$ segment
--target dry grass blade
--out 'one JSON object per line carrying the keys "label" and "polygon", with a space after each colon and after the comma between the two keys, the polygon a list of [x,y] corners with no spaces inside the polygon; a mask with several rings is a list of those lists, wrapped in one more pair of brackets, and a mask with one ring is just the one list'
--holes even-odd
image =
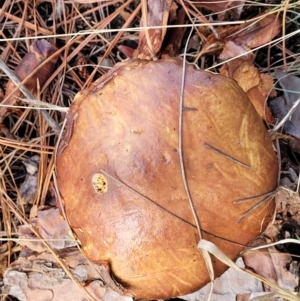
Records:
{"label": "dry grass blade", "polygon": [[[32,104],[36,106],[44,107],[45,105],[43,102],[36,100],[34,96],[32,94],[26,87],[21,85],[21,82],[14,74],[6,65],[1,59],[0,61],[0,69],[2,69],[5,73],[14,83],[27,98],[27,99],[23,101]],[[41,113],[49,125],[55,132],[59,133],[61,130],[59,126],[51,117],[48,113],[48,112],[42,110]]]}
{"label": "dry grass blade", "polygon": [[[202,238],[201,228],[200,224],[199,219],[196,212],[195,207],[193,203],[190,191],[188,185],[186,177],[185,167],[184,163],[183,144],[183,119],[184,97],[185,82],[186,72],[186,61],[185,59],[186,51],[188,43],[187,43],[185,48],[184,55],[184,60],[182,74],[181,88],[180,92],[179,105],[179,112],[178,129],[179,127],[178,136],[178,148],[182,178],[182,179],[187,197],[192,214],[198,231],[200,241]],[[192,31],[190,31],[189,35],[187,40],[189,41],[192,33]],[[212,266],[211,262],[207,262],[207,266]],[[204,255],[206,259],[208,258],[205,253]],[[213,274],[210,273],[210,274],[213,279]]]}
{"label": "dry grass blade", "polygon": [[206,240],[201,240],[198,245],[198,249],[202,249],[207,251],[213,255],[219,260],[221,261],[228,266],[234,269],[243,273],[245,273],[265,283],[271,287],[276,290],[276,296],[284,297],[286,300],[293,301],[297,301],[300,299],[295,295],[291,293],[291,292],[280,287],[276,284],[265,278],[256,274],[249,270],[243,269],[239,267],[230,259],[219,249],[212,243]]}
{"label": "dry grass blade", "polygon": [[292,239],[285,239],[272,243],[257,247],[254,247],[250,249],[253,250],[257,250],[267,248],[273,246],[279,245],[287,243],[292,243],[300,245],[300,240]]}
{"label": "dry grass blade", "polygon": [[293,105],[290,109],[289,111],[283,119],[270,131],[270,135],[272,136],[273,135],[277,132],[279,131],[279,130],[284,124],[291,116],[299,104],[300,102],[300,97]]}

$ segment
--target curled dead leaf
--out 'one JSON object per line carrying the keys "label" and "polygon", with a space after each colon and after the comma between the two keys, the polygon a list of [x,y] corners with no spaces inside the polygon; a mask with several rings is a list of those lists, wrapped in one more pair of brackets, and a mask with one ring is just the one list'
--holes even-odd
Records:
{"label": "curled dead leaf", "polygon": [[[57,48],[45,40],[41,39],[36,41],[30,46],[30,50],[24,57],[16,68],[15,71],[15,75],[22,81],[32,73],[33,73],[30,77],[26,80],[25,85],[29,91],[35,93],[37,90],[38,85],[41,87],[51,75],[57,60],[57,57],[54,57],[45,64],[45,65],[33,74],[34,70],[43,62],[57,51]],[[18,101],[22,94],[19,90],[14,91],[16,87],[11,80],[7,83],[5,97],[1,104],[12,105]],[[8,110],[8,107],[0,107],[0,122]]]}
{"label": "curled dead leaf", "polygon": [[[242,256],[245,263],[246,267],[251,269],[251,270],[267,279],[271,282],[278,285],[278,286],[293,292],[297,285],[297,279],[294,274],[287,270],[286,266],[291,260],[291,255],[277,251],[275,247],[271,247],[264,249],[244,252]],[[277,291],[267,284],[264,284],[265,291]],[[262,240],[262,244],[266,244],[266,242]]]}
{"label": "curled dead leaf", "polygon": [[226,16],[226,15],[231,14],[234,18],[235,19],[239,19],[240,16],[244,6],[245,0],[239,0],[241,1],[233,0],[226,1],[218,0],[207,0],[203,1],[202,0],[198,1],[190,1],[197,6],[204,7],[214,12],[218,12],[218,16],[217,14],[219,20],[224,20]]}
{"label": "curled dead leaf", "polygon": [[227,59],[239,56],[245,55],[245,53],[251,49],[255,48],[268,43],[276,36],[280,33],[281,27],[281,21],[277,14],[272,14],[266,15],[264,14],[261,19],[247,22],[241,25],[233,26],[228,26],[218,30],[219,37],[213,34],[209,35],[201,51],[200,55],[205,55],[210,54],[221,55],[222,59]]}
{"label": "curled dead leaf", "polygon": [[[62,217],[58,208],[50,208],[43,210],[37,210],[37,218],[33,218],[30,220],[31,224],[30,226],[26,225],[20,226],[18,230],[19,236],[21,238],[20,244],[38,252],[42,252],[48,250],[43,243],[37,240],[37,239],[31,230],[31,226],[35,226],[36,226],[42,238],[46,240],[49,245],[55,250],[59,250],[71,247],[76,246],[75,238],[70,237],[70,229],[67,222]],[[21,240],[24,238],[24,241]]]}
{"label": "curled dead leaf", "polygon": [[[138,47],[133,53],[133,58],[149,59],[156,58],[161,49],[162,44],[166,33],[166,28],[164,27],[161,29],[149,29],[140,33],[140,37]],[[152,26],[158,26],[167,25],[169,16],[170,9],[172,5],[172,0],[149,0],[142,3],[147,3],[144,8],[144,12],[143,17],[141,20],[141,27]]]}
{"label": "curled dead leaf", "polygon": [[258,113],[266,122],[270,123],[274,123],[274,119],[268,106],[266,102],[268,96],[273,96],[277,94],[273,88],[273,79],[270,75],[264,74],[260,74],[257,69],[254,65],[252,60],[249,60],[244,58],[238,58],[224,64],[220,69],[220,73],[236,80],[240,87],[246,92],[248,96]]}

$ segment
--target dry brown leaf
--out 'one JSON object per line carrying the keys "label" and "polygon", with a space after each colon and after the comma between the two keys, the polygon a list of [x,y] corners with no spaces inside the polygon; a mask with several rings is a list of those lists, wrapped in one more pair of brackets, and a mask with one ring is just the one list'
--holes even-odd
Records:
{"label": "dry brown leaf", "polygon": [[251,293],[243,293],[245,294],[241,294],[237,295],[236,301],[248,301],[250,299]]}
{"label": "dry brown leaf", "polygon": [[[281,122],[278,123],[284,122],[281,126],[284,133],[297,138],[300,139],[300,109],[299,105],[294,107],[299,99],[300,91],[299,89],[300,85],[300,81],[299,77],[293,74],[288,74],[279,69],[275,69],[275,75],[279,82],[284,94],[283,97],[278,97],[270,102],[270,106],[276,119]],[[299,152],[299,141],[294,141],[295,145]]]}
{"label": "dry brown leaf", "polygon": [[42,236],[45,240],[49,240],[49,243],[53,249],[62,249],[74,246],[76,245],[75,241],[69,236],[70,230],[68,224],[62,217],[58,208],[52,208],[42,211],[38,211],[38,217],[37,222],[39,227],[39,231]]}
{"label": "dry brown leaf", "polygon": [[231,41],[229,41],[225,43],[222,53],[219,56],[219,57],[222,61],[229,60],[229,59],[237,57],[242,56],[243,59],[250,59],[252,55],[252,54],[247,51],[243,46],[240,46]]}
{"label": "dry brown leaf", "polygon": [[45,246],[42,241],[38,240],[36,236],[32,233],[31,226],[36,226],[37,222],[36,224],[37,219],[31,219],[30,222],[30,226],[28,225],[20,225],[18,229],[19,243],[21,246],[25,246],[32,250],[36,252],[41,253],[47,250]]}
{"label": "dry brown leaf", "polygon": [[197,1],[192,3],[196,5],[197,6],[201,6],[213,11],[214,12],[218,12],[218,19],[220,20],[224,20],[227,14],[231,14],[234,18],[235,19],[239,19],[240,16],[243,9],[243,8],[245,1],[243,0],[238,1],[234,0],[225,1],[221,0],[218,1],[214,0],[206,0],[204,1]]}
{"label": "dry brown leaf", "polygon": [[[182,42],[183,37],[186,30],[186,28],[184,27],[179,27],[181,26],[170,29],[170,30],[167,35],[164,43],[166,45],[163,51],[162,57],[175,57],[178,53],[180,49]],[[175,24],[176,25],[184,24],[184,20],[186,14],[184,9],[180,9],[178,13],[178,15]]]}
{"label": "dry brown leaf", "polygon": [[247,60],[243,58],[238,58],[225,64],[224,64],[220,70],[220,73],[236,80],[239,85],[247,94],[252,103],[256,109],[258,113],[263,119],[269,123],[274,123],[273,117],[269,108],[266,104],[266,98],[271,90],[270,96],[274,96],[275,92],[273,89],[273,78],[269,75],[263,74],[259,74],[258,70],[253,64],[252,60]]}
{"label": "dry brown leaf", "polygon": [[18,231],[20,239],[27,239],[20,242],[20,244],[38,252],[42,252],[47,250],[43,243],[37,240],[30,229],[32,225],[33,226],[37,226],[40,234],[48,243],[53,249],[59,250],[71,247],[76,245],[75,239],[71,238],[69,234],[70,232],[68,224],[62,217],[58,208],[50,208],[46,210],[39,210],[37,213],[37,218],[31,219],[31,226],[23,225],[19,227]]}
{"label": "dry brown leaf", "polygon": [[291,215],[296,222],[300,223],[300,199],[298,194],[288,190],[280,189],[276,194],[277,213],[281,213],[283,217],[284,221],[286,221],[288,213]]}
{"label": "dry brown leaf", "polygon": [[[262,283],[258,280],[251,276],[240,272],[230,268],[220,277],[214,280],[213,289],[210,300],[209,298],[210,288],[211,284],[210,283],[198,291],[189,295],[181,297],[183,299],[189,301],[234,301],[238,300],[239,296],[244,295],[249,291],[249,297],[251,294],[251,298],[259,294],[263,293]],[[235,262],[239,267],[244,268],[245,266],[241,257]]]}
{"label": "dry brown leaf", "polygon": [[227,36],[226,39],[227,41],[231,40],[236,44],[241,46],[244,45],[252,49],[260,46],[265,44],[269,42],[276,36],[280,33],[281,29],[281,20],[277,14],[271,14],[267,15],[264,12],[263,18],[258,21],[252,21],[250,24],[246,23],[240,26],[239,30],[238,30],[233,34],[231,36]]}
{"label": "dry brown leaf", "polygon": [[[55,258],[50,254],[45,252],[38,255],[32,255],[24,257],[19,257],[6,271],[4,275],[4,285],[2,292],[12,295],[22,301],[30,301],[34,300],[43,301],[49,300],[62,301],[68,300],[77,301],[85,301],[86,297],[76,285],[65,273],[58,265]],[[130,301],[132,298],[122,296],[112,291],[104,285],[95,269],[89,264],[85,260],[78,250],[68,250],[68,253],[60,253],[59,255],[70,269],[79,282],[81,282],[89,292],[96,300],[105,301]]]}
{"label": "dry brown leaf", "polygon": [[[138,58],[151,59],[157,55],[160,51],[166,32],[166,27],[161,29],[150,29],[146,31],[141,32],[139,42],[138,48],[134,52],[133,57]],[[147,0],[147,13],[141,21],[141,27],[149,26],[150,23],[152,27],[153,26],[160,26],[167,25],[168,21],[170,8],[173,1],[171,0]],[[143,14],[146,12],[144,10]]]}
{"label": "dry brown leaf", "polygon": [[[290,290],[292,293],[297,285],[297,277],[292,273],[286,269],[286,265],[291,262],[292,259],[290,255],[285,253],[281,253],[276,250],[275,247],[269,247],[269,248],[252,251],[250,250],[244,253],[243,257],[246,267],[250,268],[256,273],[277,284],[281,287]],[[265,284],[264,285],[266,291],[275,291]],[[264,240],[261,244],[265,244]]]}
{"label": "dry brown leaf", "polygon": [[261,118],[265,120],[267,123],[274,124],[274,117],[273,117],[269,107],[266,104],[266,97],[264,97],[262,93],[259,90],[259,86],[256,86],[248,91],[247,94],[252,103],[256,109]]}
{"label": "dry brown leaf", "polygon": [[257,21],[250,21],[238,26],[228,26],[218,31],[219,35],[218,39],[213,33],[208,37],[201,51],[201,55],[210,54],[221,54],[222,59],[228,59],[240,55],[244,55],[244,52],[270,42],[274,37],[280,33],[281,27],[280,18],[274,14],[270,14]]}
{"label": "dry brown leaf", "polygon": [[[28,76],[43,62],[53,54],[57,51],[57,48],[45,40],[41,39],[34,42],[30,47],[30,52],[27,53],[16,68],[15,71],[15,75],[22,81]],[[29,77],[25,84],[25,85],[29,91],[35,93],[37,89],[38,83],[40,87],[44,84],[51,74],[57,61],[57,56],[49,61],[35,73]],[[1,104],[10,105],[14,105],[23,94],[18,90],[14,91],[16,87],[11,80],[7,83],[5,97]],[[9,108],[3,106],[0,110],[0,121],[1,121]]]}
{"label": "dry brown leaf", "polygon": [[26,207],[33,204],[36,197],[37,192],[38,178],[38,170],[40,157],[37,155],[30,157],[27,161],[23,161],[23,163],[26,167],[27,174],[24,181],[20,186],[19,193],[20,191],[20,200],[19,198],[20,205]]}

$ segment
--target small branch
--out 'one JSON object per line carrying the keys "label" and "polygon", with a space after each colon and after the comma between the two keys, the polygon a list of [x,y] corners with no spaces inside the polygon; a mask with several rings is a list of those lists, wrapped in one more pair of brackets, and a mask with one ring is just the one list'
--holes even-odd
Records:
{"label": "small branch", "polygon": [[267,201],[269,201],[273,199],[274,195],[271,194],[267,196],[262,200],[260,201],[252,207],[239,219],[237,223],[239,224],[240,223],[249,216],[253,212]]}
{"label": "small branch", "polygon": [[[202,239],[202,236],[200,224],[191,195],[188,185],[186,177],[183,154],[183,121],[184,99],[184,89],[185,85],[186,69],[186,55],[188,42],[187,42],[184,51],[183,62],[182,79],[180,91],[179,110],[179,134],[178,132],[179,137],[178,148],[180,165],[182,178],[184,186],[189,203],[192,214],[196,224],[200,240]],[[189,40],[193,31],[193,27],[189,34],[187,41]]]}
{"label": "small branch", "polygon": [[251,167],[240,161],[232,157],[217,149],[213,147],[206,143],[204,143],[204,146],[209,149],[219,154],[227,159],[244,167],[250,170],[251,170]]}
{"label": "small branch", "polygon": [[[26,97],[27,98],[26,100],[22,99],[23,102],[29,103],[35,106],[47,107],[48,106],[44,102],[38,101],[28,89],[23,85],[21,85],[21,81],[16,77],[12,70],[11,71],[1,59],[0,62],[0,67],[3,71],[13,82]],[[43,117],[51,128],[56,132],[58,133],[62,130],[59,126],[49,114],[49,113],[43,110],[42,109],[41,113]]]}
{"label": "small branch", "polygon": [[299,97],[296,102],[294,102],[293,106],[291,108],[284,118],[277,124],[278,125],[274,127],[273,130],[270,131],[270,135],[273,136],[279,129],[279,128],[283,126],[284,124],[291,116],[296,109],[300,102],[300,97]]}
{"label": "small branch", "polygon": [[141,193],[134,188],[130,186],[130,185],[115,177],[108,173],[102,169],[100,169],[100,173],[101,172],[108,177],[115,181],[119,184],[124,186],[134,193],[145,199],[150,202],[154,205],[161,209],[163,211],[167,213],[185,223],[189,225],[190,226],[195,227],[193,224],[176,214],[168,210],[163,206],[153,200],[147,196]]}
{"label": "small branch", "polygon": [[252,197],[245,198],[234,201],[234,204],[238,204],[245,203],[250,201],[257,200],[259,198],[263,198],[261,197],[265,198],[272,195],[275,195],[278,190],[278,189],[259,195]]}
{"label": "small branch", "polygon": [[44,103],[35,99],[31,99],[17,98],[21,101],[25,103],[31,104],[35,105],[31,107],[30,106],[10,105],[8,105],[0,103],[0,107],[12,108],[26,109],[45,110],[59,111],[60,112],[66,113],[70,110],[69,109],[68,107],[63,107],[46,103]]}

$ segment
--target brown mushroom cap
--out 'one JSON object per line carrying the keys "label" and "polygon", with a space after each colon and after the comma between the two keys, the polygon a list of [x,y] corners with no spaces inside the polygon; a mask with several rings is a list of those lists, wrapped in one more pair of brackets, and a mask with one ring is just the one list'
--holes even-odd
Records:
{"label": "brown mushroom cap", "polygon": [[[179,99],[182,76],[182,61],[177,59],[167,59],[156,61],[133,60],[118,65],[90,88],[77,95],[69,113],[67,128],[57,155],[58,183],[69,222],[82,244],[84,251],[91,260],[97,263],[108,263],[116,280],[122,284],[127,293],[139,298],[160,299],[189,293],[198,289],[208,282],[209,278],[203,258],[197,248],[199,238],[184,189],[179,161],[178,142]],[[237,222],[247,211],[261,199],[237,205],[233,201],[243,198],[256,196],[275,190],[277,183],[278,164],[271,141],[261,120],[246,95],[232,79],[198,70],[188,64],[185,82],[183,120],[183,152],[187,181],[200,222],[204,238],[210,240],[223,250],[230,258],[235,259],[246,244],[258,236],[273,213],[274,205],[272,201],[266,202],[240,223]],[[227,269],[224,265],[214,259],[215,272],[218,276]]]}

